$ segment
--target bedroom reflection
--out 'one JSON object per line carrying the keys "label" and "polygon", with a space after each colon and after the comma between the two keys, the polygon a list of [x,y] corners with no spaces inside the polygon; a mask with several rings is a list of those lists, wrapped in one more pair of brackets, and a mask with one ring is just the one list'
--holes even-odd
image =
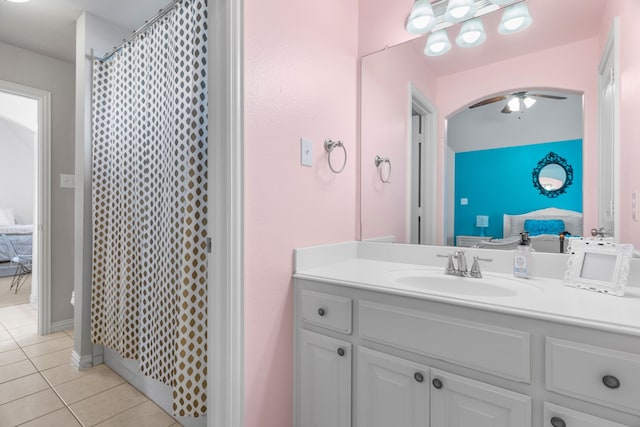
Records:
{"label": "bedroom reflection", "polygon": [[0,91],[0,153],[0,178],[4,184],[0,188],[0,307],[13,306],[28,307],[23,304],[37,303],[37,286],[31,280],[33,229],[35,206],[35,184],[36,146],[38,138],[38,104],[37,100],[6,92]]}
{"label": "bedroom reflection", "polygon": [[[447,241],[450,245],[486,247],[497,249],[511,249],[516,246],[521,232],[529,232],[535,250],[549,252],[560,252],[560,232],[578,235],[582,234],[582,181],[583,135],[582,94],[559,91],[535,90],[540,96],[534,106],[515,112],[504,112],[509,100],[508,94],[503,100],[463,109],[447,120],[447,162],[445,183],[451,200],[445,199],[453,220],[447,234]],[[488,216],[488,228],[478,229],[476,219],[478,215]],[[495,94],[487,94],[494,99]]]}

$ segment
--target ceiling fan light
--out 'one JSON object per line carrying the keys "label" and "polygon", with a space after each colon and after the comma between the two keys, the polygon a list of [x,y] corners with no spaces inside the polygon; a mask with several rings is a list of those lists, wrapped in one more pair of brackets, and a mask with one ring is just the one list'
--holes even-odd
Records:
{"label": "ceiling fan light", "polygon": [[512,112],[517,112],[521,110],[521,108],[520,101],[521,101],[520,97],[515,97],[511,98],[508,103],[509,110]]}
{"label": "ceiling fan light", "polygon": [[446,11],[443,17],[445,21],[452,23],[457,23],[471,18],[475,15],[476,9],[474,0],[449,0]]}
{"label": "ceiling fan light", "polygon": [[500,25],[499,24],[498,31],[502,34],[511,34],[525,29],[531,25],[532,19],[527,6],[525,3],[518,3],[518,4],[505,8]]}
{"label": "ceiling fan light", "polygon": [[448,37],[446,30],[441,30],[431,34],[428,39],[424,51],[425,55],[430,56],[439,56],[444,54],[448,52],[451,48],[451,44]]}
{"label": "ceiling fan light", "polygon": [[481,19],[474,19],[466,22],[462,25],[459,35],[456,39],[456,43],[461,47],[466,48],[474,47],[479,45],[483,43],[486,39],[486,35]]}
{"label": "ceiling fan light", "polygon": [[417,0],[414,4],[406,23],[406,28],[409,33],[418,35],[426,33],[434,26],[436,21],[432,6],[429,0]]}
{"label": "ceiling fan light", "polygon": [[533,97],[527,96],[526,96],[523,101],[524,104],[527,109],[532,107],[536,102],[536,101]]}

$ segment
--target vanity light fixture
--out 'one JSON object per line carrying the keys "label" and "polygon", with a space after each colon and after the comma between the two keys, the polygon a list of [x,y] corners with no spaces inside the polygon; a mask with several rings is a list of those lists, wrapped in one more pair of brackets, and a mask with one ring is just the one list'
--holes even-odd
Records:
{"label": "vanity light fixture", "polygon": [[525,29],[531,25],[532,19],[527,6],[525,3],[519,3],[505,8],[501,22],[497,30],[502,34],[511,34]]}
{"label": "vanity light fixture", "polygon": [[450,43],[446,29],[443,29],[430,34],[424,52],[428,56],[439,56],[444,54],[448,52],[451,48],[451,43]]}
{"label": "vanity light fixture", "polygon": [[483,43],[486,39],[486,35],[482,21],[480,19],[476,18],[463,23],[459,34],[456,40],[457,45],[464,48],[469,48],[477,46]]}
{"label": "vanity light fixture", "polygon": [[429,56],[440,56],[452,49],[446,32],[441,32],[458,23],[463,23],[455,42],[461,47],[468,48],[480,45],[486,40],[486,33],[479,17],[504,9],[504,13],[498,31],[503,34],[515,33],[524,29],[531,25],[532,19],[524,0],[436,0],[432,2],[428,0],[415,0],[412,10],[406,20],[406,28],[409,33],[419,35],[430,33],[424,52]]}
{"label": "vanity light fixture", "polygon": [[416,0],[406,23],[406,28],[409,33],[418,35],[426,33],[432,29],[435,24],[435,15],[430,0]]}
{"label": "vanity light fixture", "polygon": [[449,0],[444,18],[445,21],[452,23],[456,23],[464,21],[474,17],[476,12],[476,6],[474,0]]}

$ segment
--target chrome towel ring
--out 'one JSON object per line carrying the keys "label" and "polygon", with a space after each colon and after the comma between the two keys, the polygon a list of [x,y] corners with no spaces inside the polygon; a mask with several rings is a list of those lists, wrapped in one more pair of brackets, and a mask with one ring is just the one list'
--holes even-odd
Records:
{"label": "chrome towel ring", "polygon": [[[389,158],[384,158],[380,156],[376,155],[374,162],[378,170],[379,176],[382,183],[390,183],[391,169],[391,162]],[[384,177],[383,170],[386,169],[382,166],[386,163],[388,165],[387,169],[386,178]]]}
{"label": "chrome towel ring", "polygon": [[[341,173],[344,169],[346,165],[347,161],[347,153],[346,149],[344,145],[341,141],[334,141],[327,139],[324,143],[325,150],[328,154],[328,163],[331,170],[335,173]],[[337,171],[334,167],[331,160],[331,155],[335,147],[341,148],[344,152],[344,161],[342,166]]]}

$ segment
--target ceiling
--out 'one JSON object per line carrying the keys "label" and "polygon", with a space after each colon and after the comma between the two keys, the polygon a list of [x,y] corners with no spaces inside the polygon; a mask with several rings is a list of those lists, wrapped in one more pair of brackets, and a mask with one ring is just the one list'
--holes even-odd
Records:
{"label": "ceiling", "polygon": [[142,26],[146,20],[152,17],[163,7],[172,1],[170,0],[32,0],[26,3],[14,3],[4,0],[0,0],[0,41],[12,45],[70,62],[75,62],[75,22],[84,10],[121,27],[134,30]]}

